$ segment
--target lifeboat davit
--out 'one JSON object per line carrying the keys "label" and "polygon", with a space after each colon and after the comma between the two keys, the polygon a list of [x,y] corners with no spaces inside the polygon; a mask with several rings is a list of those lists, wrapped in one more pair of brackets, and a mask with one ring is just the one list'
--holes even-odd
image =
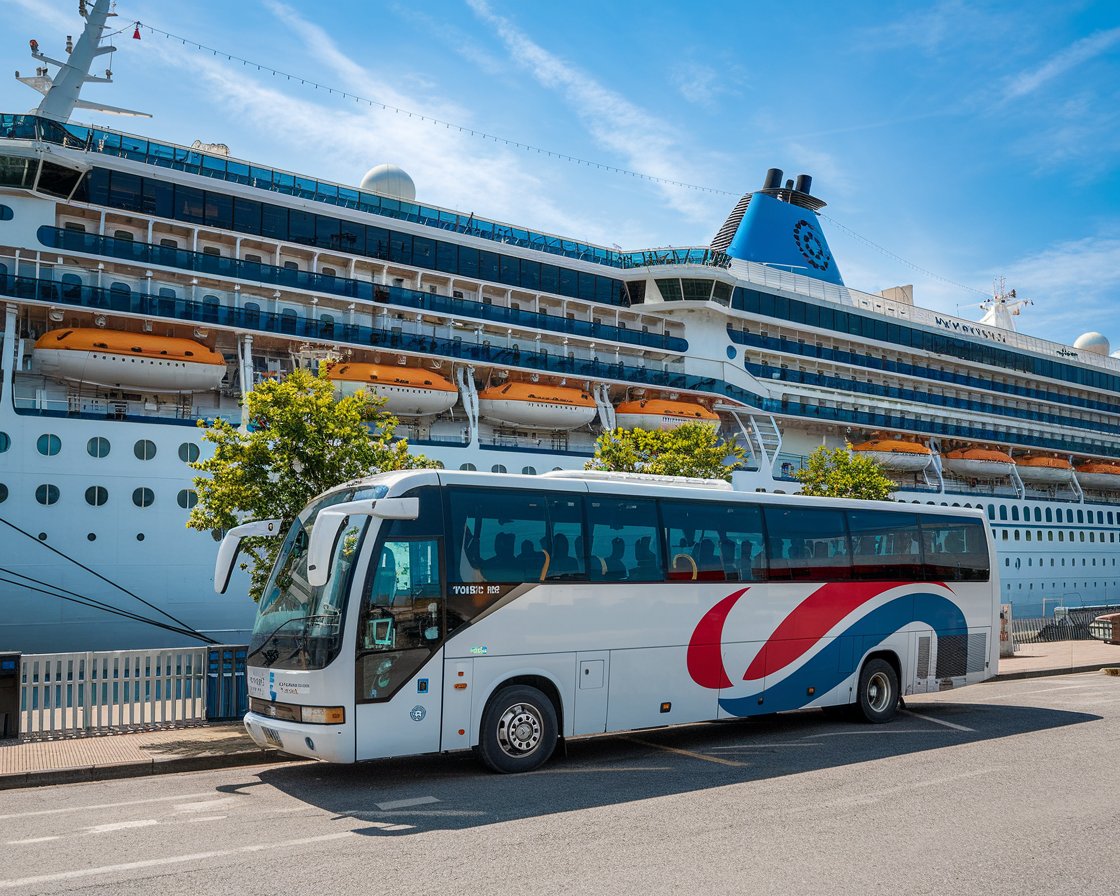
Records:
{"label": "lifeboat davit", "polygon": [[590,394],[574,387],[524,382],[509,382],[504,384],[490,387],[480,392],[478,398],[480,416],[496,422],[535,429],[560,430],[572,430],[590,423],[597,414],[596,404]]}
{"label": "lifeboat davit", "polygon": [[876,462],[883,469],[901,472],[917,472],[927,468],[933,454],[928,447],[917,442],[899,439],[874,438],[866,442],[853,446],[852,450]]}
{"label": "lifeboat davit", "polygon": [[1086,488],[1108,490],[1115,490],[1120,489],[1120,463],[1106,462],[1087,462],[1076,466],[1076,473],[1077,479],[1081,486]]}
{"label": "lifeboat davit", "polygon": [[446,378],[434,372],[417,368],[358,362],[346,362],[332,365],[325,374],[335,385],[337,391],[349,395],[361,390],[385,399],[384,410],[398,416],[411,417],[435,415],[449,410],[456,403],[458,395],[456,387]]}
{"label": "lifeboat davit", "polygon": [[1034,484],[1051,485],[1069,482],[1075,473],[1069,461],[1063,458],[1039,456],[1025,456],[1015,458],[1016,469],[1022,481]]}
{"label": "lifeboat davit", "polygon": [[1014,467],[1014,462],[1010,455],[998,450],[979,448],[960,448],[942,454],[942,463],[944,468],[958,477],[982,480],[988,480],[1008,477]]}
{"label": "lifeboat davit", "polygon": [[150,392],[193,392],[217,389],[226,373],[225,360],[221,354],[191,339],[91,328],[69,328],[49,331],[37,340],[33,349],[33,359],[37,370],[45,376],[111,388],[132,389]]}
{"label": "lifeboat davit", "polygon": [[616,409],[616,423],[619,428],[628,429],[663,430],[671,430],[687,423],[703,423],[718,429],[720,422],[718,414],[700,404],[682,401],[659,399],[643,399],[620,403]]}

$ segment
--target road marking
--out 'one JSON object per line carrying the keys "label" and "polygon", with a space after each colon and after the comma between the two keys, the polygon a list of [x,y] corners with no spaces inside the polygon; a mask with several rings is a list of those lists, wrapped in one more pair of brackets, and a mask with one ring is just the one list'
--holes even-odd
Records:
{"label": "road marking", "polygon": [[955,730],[966,732],[975,732],[975,729],[948,721],[928,716],[907,709],[901,711],[905,714]]}
{"label": "road marking", "polygon": [[527,773],[532,775],[553,774],[597,774],[623,772],[657,772],[670,771],[672,767],[664,766],[645,766],[635,767],[631,766],[623,767],[547,767]]}
{"label": "road marking", "polygon": [[22,840],[15,840],[6,842],[5,845],[18,845],[29,844],[53,841],[61,838],[59,835],[34,838],[30,838]]}
{"label": "road marking", "polygon": [[440,802],[437,798],[430,796],[421,797],[376,803],[375,804],[378,808],[384,811],[406,808]]}
{"label": "road marking", "polygon": [[178,804],[173,808],[179,812],[188,812],[203,811],[236,802],[238,802],[238,798],[233,796],[198,802]]}
{"label": "road marking", "polygon": [[126,829],[148,827],[158,825],[159,821],[152,819],[139,820],[125,821],[94,826],[87,828],[83,831],[83,835],[88,835],[108,833]]}
{"label": "road marking", "polygon": [[921,729],[909,729],[893,727],[876,726],[872,729],[835,731],[831,732],[822,732],[806,735],[805,740],[826,737],[840,737],[866,735],[895,734],[928,734],[928,731]]}
{"label": "road marking", "polygon": [[808,812],[828,808],[853,807],[873,804],[884,797],[914,790],[954,783],[960,780],[993,775],[998,769],[989,768],[976,770],[955,775],[904,784],[874,792],[861,794],[853,797],[825,802],[813,802],[812,804],[793,808],[793,812]]}
{"label": "road marking", "polygon": [[213,796],[213,791],[204,792],[113,803],[33,811],[0,815],[0,820],[76,812],[112,809],[119,807],[165,802],[188,799],[194,797],[208,797]]}
{"label": "road marking", "polygon": [[796,743],[777,743],[753,745],[727,746],[715,747],[711,748],[713,752],[728,752],[761,751],[768,750],[774,748],[805,747],[818,747],[822,744],[807,742],[798,742]]}
{"label": "road marking", "polygon": [[228,818],[228,815],[215,815],[211,816],[197,816],[186,819],[186,823],[198,823],[218,821]]}
{"label": "road marking", "polygon": [[673,747],[665,746],[634,737],[624,737],[623,739],[659,750],[695,759],[733,767],[741,767],[746,764],[736,761],[708,755]]}
{"label": "road marking", "polygon": [[355,836],[352,830],[332,834],[286,841],[248,845],[225,850],[220,850],[81,869],[0,881],[0,889],[9,889],[75,879],[110,873],[123,872],[202,861],[241,854],[307,845],[348,838]]}

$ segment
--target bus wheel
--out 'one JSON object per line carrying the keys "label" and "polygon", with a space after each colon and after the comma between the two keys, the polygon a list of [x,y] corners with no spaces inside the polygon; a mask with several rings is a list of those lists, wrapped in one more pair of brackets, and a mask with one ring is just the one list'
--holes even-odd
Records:
{"label": "bus wheel", "polygon": [[551,700],[536,688],[521,685],[503,688],[490,700],[483,717],[479,748],[480,757],[491,770],[501,773],[525,772],[535,769],[547,761],[554,751],[558,736],[557,714]]}
{"label": "bus wheel", "polygon": [[899,686],[897,673],[890,663],[880,658],[872,658],[861,669],[858,691],[858,705],[860,713],[866,721],[873,723],[881,723],[889,721],[896,715],[899,699]]}

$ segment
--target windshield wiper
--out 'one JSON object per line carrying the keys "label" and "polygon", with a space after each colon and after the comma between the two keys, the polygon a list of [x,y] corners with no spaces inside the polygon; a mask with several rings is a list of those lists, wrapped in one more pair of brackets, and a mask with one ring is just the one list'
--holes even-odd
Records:
{"label": "windshield wiper", "polygon": [[[265,638],[261,645],[249,652],[246,656],[246,661],[258,653],[275,640],[276,635],[283,629],[293,623],[303,623],[305,635],[307,625],[316,620],[336,620],[340,618],[341,612],[336,610],[329,613],[312,614],[290,618],[274,628]],[[274,658],[269,665],[276,659]]]}

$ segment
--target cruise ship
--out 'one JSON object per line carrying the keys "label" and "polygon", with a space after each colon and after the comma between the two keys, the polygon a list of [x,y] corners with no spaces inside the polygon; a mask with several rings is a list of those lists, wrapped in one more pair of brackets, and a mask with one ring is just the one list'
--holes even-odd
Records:
{"label": "cruise ship", "polygon": [[331,357],[330,377],[341,392],[363,388],[384,397],[411,446],[451,468],[533,473],[585,465],[599,433],[617,426],[663,428],[703,421],[746,446],[748,459],[734,484],[747,490],[796,491],[794,475],[815,447],[846,445],[879,461],[897,485],[897,501],[984,508],[998,540],[1003,597],[1022,616],[1116,600],[1120,501],[1120,364],[1097,333],[1068,346],[1015,332],[1013,293],[996,292],[981,322],[920,308],[906,286],[871,295],[846,286],[823,231],[811,177],[771,170],[736,204],[707,247],[620,251],[418,202],[412,180],[400,168],[379,165],[352,187],[237,159],[221,146],[182,146],[74,122],[75,109],[116,111],[79,100],[80,87],[101,51],[109,0],[81,4],[85,29],[64,60],[49,59],[31,42],[37,72],[20,78],[44,95],[36,112],[0,115],[0,370],[0,647],[33,652],[151,647],[208,640],[243,644],[255,610],[241,579],[217,597],[211,581],[217,537],[185,528],[195,496],[191,464],[209,450],[197,421],[223,418],[243,425],[241,397],[258,382]]}

